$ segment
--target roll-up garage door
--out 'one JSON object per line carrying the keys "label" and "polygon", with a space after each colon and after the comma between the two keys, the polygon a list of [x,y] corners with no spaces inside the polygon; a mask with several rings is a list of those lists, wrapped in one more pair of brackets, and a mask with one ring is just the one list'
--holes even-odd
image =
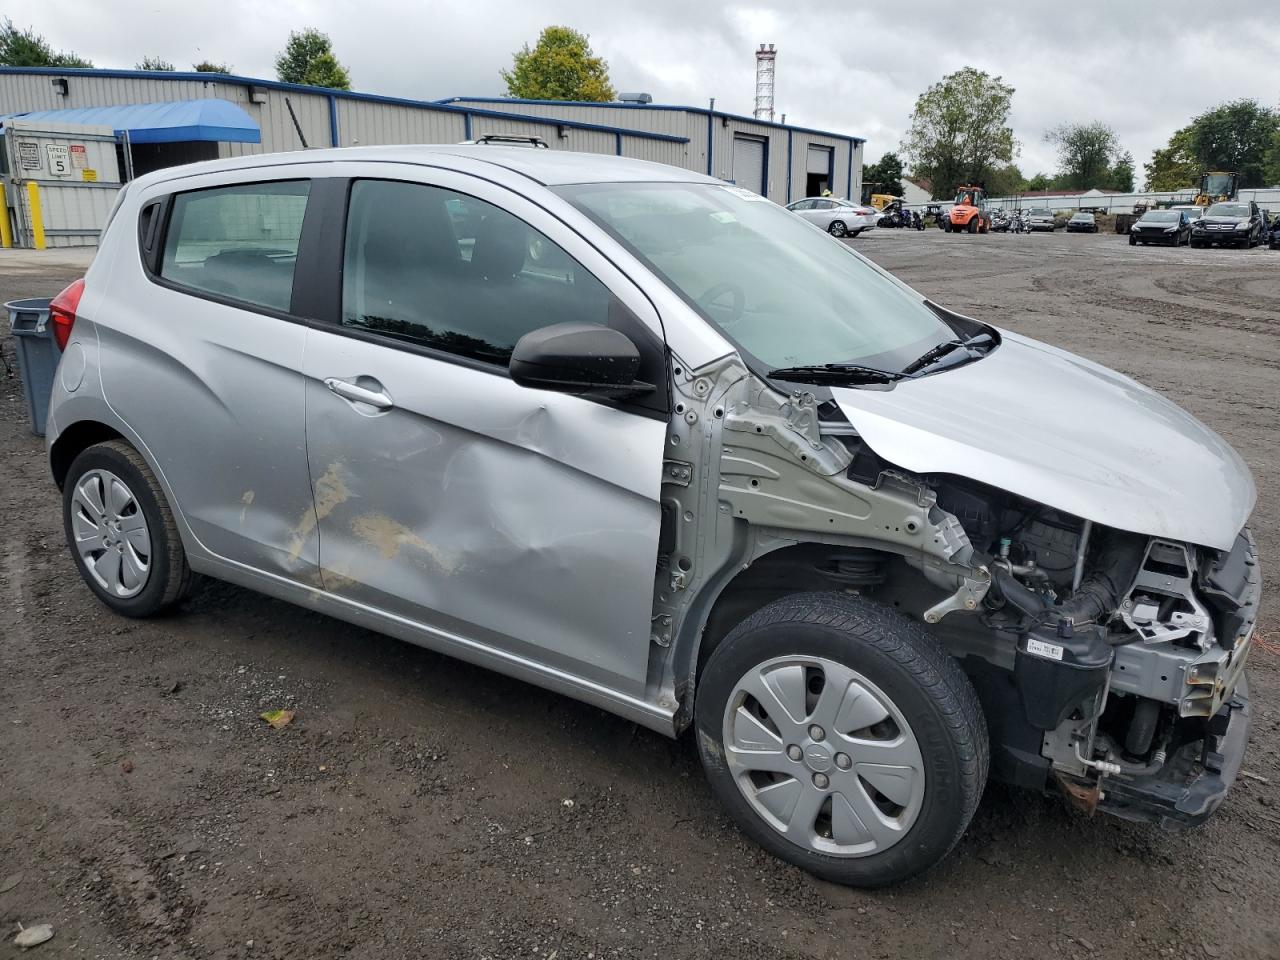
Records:
{"label": "roll-up garage door", "polygon": [[765,182],[765,162],[767,141],[762,138],[735,135],[733,143],[733,179],[735,184],[763,195],[767,193]]}
{"label": "roll-up garage door", "polygon": [[828,147],[809,145],[807,159],[807,174],[819,174],[829,178],[832,168],[832,148]]}

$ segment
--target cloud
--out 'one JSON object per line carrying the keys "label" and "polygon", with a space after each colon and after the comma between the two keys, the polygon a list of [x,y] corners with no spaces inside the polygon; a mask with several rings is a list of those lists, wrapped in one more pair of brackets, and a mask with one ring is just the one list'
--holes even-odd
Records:
{"label": "cloud", "polygon": [[777,44],[776,110],[791,122],[866,137],[868,160],[898,147],[917,95],[941,77],[968,64],[1001,76],[1016,88],[1012,124],[1023,149],[1018,161],[1024,172],[1053,171],[1054,157],[1043,132],[1064,122],[1100,120],[1114,127],[1139,164],[1194,115],[1225,100],[1249,96],[1274,105],[1280,52],[1280,21],[1270,0],[1241,0],[1219,19],[1202,0],[1079,0],[1069,5],[1003,0],[960,8],[948,0],[913,0],[873,6],[848,0],[759,0],[740,4],[703,0],[540,0],[471,0],[464,2],[388,0],[285,0],[269,4],[248,0],[162,4],[155,0],[61,0],[57,5],[28,6],[16,20],[43,33],[55,47],[73,50],[103,66],[131,66],[145,55],[160,55],[182,68],[201,59],[229,62],[243,75],[274,76],[273,62],[291,30],[313,25],[329,33],[358,90],[419,98],[503,93],[498,71],[547,24],[564,23],[588,33],[595,49],[609,60],[613,82],[619,90],[646,90],[661,102],[705,105],[711,97],[725,110],[750,114],[754,93],[754,49],[760,41]]}

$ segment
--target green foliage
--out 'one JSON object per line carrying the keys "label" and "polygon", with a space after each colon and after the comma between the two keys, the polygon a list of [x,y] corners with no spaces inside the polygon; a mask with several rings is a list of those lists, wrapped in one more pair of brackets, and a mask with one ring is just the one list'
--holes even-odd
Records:
{"label": "green foliage", "polygon": [[[1045,133],[1045,141],[1057,144],[1059,168],[1058,181],[1062,184],[1061,189],[1087,190],[1095,187],[1103,189],[1113,188],[1113,166],[1121,162],[1123,156],[1118,137],[1112,128],[1100,121],[1087,124],[1064,124]],[[1129,163],[1131,180],[1132,160],[1130,156]]]}
{"label": "green foliage", "polygon": [[910,128],[903,142],[903,149],[916,175],[932,179],[935,197],[948,197],[960,183],[989,180],[1000,165],[1011,163],[1018,149],[1008,122],[1014,88],[976,68],[966,67],[934,84],[917,99]]}
{"label": "green foliage", "polygon": [[225,74],[233,74],[234,68],[230,65],[222,63],[218,63],[206,60],[193,64],[193,69],[197,72],[203,72]]}
{"label": "green foliage", "polygon": [[164,71],[171,72],[175,70],[174,64],[159,57],[145,56],[143,60],[135,64],[135,69],[150,71]]}
{"label": "green foliage", "polygon": [[1016,164],[1008,163],[995,169],[986,179],[989,197],[1007,196],[1022,192],[1027,189],[1026,180],[1021,171]]}
{"label": "green foliage", "polygon": [[1154,151],[1150,162],[1144,164],[1146,180],[1145,186],[1148,191],[1164,192],[1182,190],[1192,187],[1201,171],[1199,162],[1195,158],[1191,141],[1192,132],[1189,126],[1175,132],[1165,147]]}
{"label": "green foliage", "polygon": [[1274,186],[1280,186],[1280,129],[1272,136],[1272,140],[1265,157],[1264,174],[1264,180],[1267,185]]}
{"label": "green foliage", "polygon": [[1130,152],[1126,151],[1114,163],[1109,173],[1110,188],[1124,193],[1133,192],[1135,187],[1135,170],[1133,157]]}
{"label": "green foliage", "polygon": [[509,96],[524,99],[606,102],[614,100],[616,95],[609,79],[607,62],[593,53],[586,35],[565,26],[551,26],[543,30],[535,47],[531,49],[527,44],[513,55],[513,69],[501,71]]}
{"label": "green foliage", "polygon": [[298,32],[291,32],[285,49],[275,60],[278,79],[284,82],[317,86],[335,89],[350,89],[350,75],[333,54],[330,37],[312,27]]}
{"label": "green foliage", "polygon": [[902,161],[894,152],[887,152],[875,163],[863,167],[863,194],[868,197],[874,193],[901,194],[901,181],[904,175]]}
{"label": "green foliage", "polygon": [[6,16],[0,24],[0,65],[34,67],[53,67],[86,68],[93,67],[91,62],[70,52],[54,51],[44,37],[30,28],[19,30]]}
{"label": "green foliage", "polygon": [[1037,173],[1027,181],[1024,188],[1024,192],[1038,192],[1053,189],[1053,179],[1043,173]]}
{"label": "green foliage", "polygon": [[1170,191],[1192,188],[1201,174],[1216,170],[1240,173],[1240,187],[1257,187],[1280,182],[1280,150],[1275,139],[1280,132],[1280,112],[1260,105],[1255,100],[1243,99],[1220,105],[1195,117],[1189,125],[1175,132],[1166,146],[1155,151],[1151,162],[1145,165],[1147,190]]}
{"label": "green foliage", "polygon": [[1193,155],[1201,164],[1203,172],[1217,170],[1239,172],[1241,187],[1256,187],[1265,185],[1264,167],[1266,154],[1280,125],[1280,115],[1273,109],[1259,105],[1256,100],[1242,99],[1221,105],[1194,118],[1191,125],[1190,145]]}

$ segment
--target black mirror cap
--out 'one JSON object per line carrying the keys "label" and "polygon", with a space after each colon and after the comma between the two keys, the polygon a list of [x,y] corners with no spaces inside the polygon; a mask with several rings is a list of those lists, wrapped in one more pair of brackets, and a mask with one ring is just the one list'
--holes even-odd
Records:
{"label": "black mirror cap", "polygon": [[605,326],[579,322],[566,322],[545,327],[526,334],[515,344],[509,363],[509,372],[514,381],[524,386],[576,393],[608,392],[624,393],[652,389],[652,385],[635,382],[641,360],[638,348],[625,334]]}

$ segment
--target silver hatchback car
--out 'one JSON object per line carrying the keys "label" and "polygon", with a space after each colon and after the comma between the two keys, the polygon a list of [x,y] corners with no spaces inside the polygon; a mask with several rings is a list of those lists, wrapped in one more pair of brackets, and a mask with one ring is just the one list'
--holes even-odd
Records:
{"label": "silver hatchback car", "polygon": [[688,171],[619,158],[489,145],[323,150],[184,166],[140,177],[123,192],[88,275],[57,298],[52,317],[63,350],[48,426],[50,464],[63,498],[68,545],[88,587],[113,611],[138,618],[174,605],[197,573],[226,580],[529,680],[673,736],[692,729],[712,789],[744,831],[773,853],[830,880],[870,886],[902,880],[941,860],[964,832],[990,775],[1122,817],[1166,826],[1199,824],[1222,800],[1240,768],[1250,715],[1244,671],[1261,583],[1247,523],[1256,492],[1242,460],[1214,433],[1149,389],[1088,361],[947,310],[758,195]]}

